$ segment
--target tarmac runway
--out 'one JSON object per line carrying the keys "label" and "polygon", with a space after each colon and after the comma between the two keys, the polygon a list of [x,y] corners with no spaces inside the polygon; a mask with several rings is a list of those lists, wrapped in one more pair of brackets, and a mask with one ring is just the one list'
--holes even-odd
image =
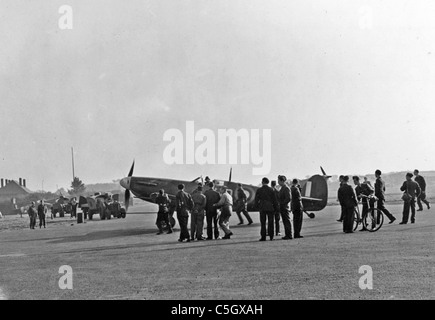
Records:
{"label": "tarmac runway", "polygon": [[[69,223],[48,225],[47,229],[35,229],[8,230],[0,232],[0,299],[211,299],[435,299],[434,241],[435,237],[435,208],[417,213],[416,224],[399,225],[402,205],[386,205],[397,218],[396,222],[390,225],[386,221],[378,233],[356,232],[352,234],[343,234],[341,223],[335,222],[339,215],[339,206],[331,206],[316,214],[315,220],[304,215],[302,233],[305,238],[286,241],[279,239],[258,243],[260,229],[258,213],[250,213],[254,220],[254,225],[236,226],[238,220],[235,212],[229,221],[234,235],[230,240],[218,240],[183,243],[176,242],[179,235],[178,222],[174,234],[156,235],[155,214],[138,214],[142,210],[148,210],[153,206],[134,207],[126,219],[94,220],[83,224]],[[371,266],[373,273],[373,289],[360,289],[359,281],[363,274],[358,271],[362,265]],[[72,289],[60,289],[59,282],[64,273],[59,273],[59,268],[66,265],[72,268]]]}

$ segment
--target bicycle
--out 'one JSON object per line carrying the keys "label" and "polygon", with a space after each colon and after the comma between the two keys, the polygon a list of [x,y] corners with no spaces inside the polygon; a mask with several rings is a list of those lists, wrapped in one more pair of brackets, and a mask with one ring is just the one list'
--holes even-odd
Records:
{"label": "bicycle", "polygon": [[[367,199],[369,205],[368,211],[366,216],[359,219],[360,215],[359,210],[359,205],[356,206],[354,212],[354,223],[353,232],[357,229],[359,224],[362,223],[364,228],[365,228],[370,232],[375,232],[379,230],[382,226],[384,221],[384,217],[383,212],[374,207],[374,206],[378,198],[372,194],[368,196],[364,195],[360,196]],[[373,207],[370,206],[370,201],[374,201],[372,203]]]}

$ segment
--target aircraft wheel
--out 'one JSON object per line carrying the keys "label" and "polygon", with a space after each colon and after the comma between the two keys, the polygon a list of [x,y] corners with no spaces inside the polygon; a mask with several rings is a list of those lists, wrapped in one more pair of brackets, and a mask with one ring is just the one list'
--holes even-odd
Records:
{"label": "aircraft wheel", "polygon": [[91,220],[93,219],[93,214],[88,213],[90,214],[88,214],[88,219]]}

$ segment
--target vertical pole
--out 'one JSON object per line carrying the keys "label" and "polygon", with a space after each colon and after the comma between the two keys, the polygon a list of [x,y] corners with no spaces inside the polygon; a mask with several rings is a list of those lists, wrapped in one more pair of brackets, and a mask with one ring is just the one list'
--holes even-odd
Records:
{"label": "vertical pole", "polygon": [[71,147],[72,157],[72,166],[73,178],[73,182],[75,177],[74,166],[74,158],[73,151],[73,147]]}

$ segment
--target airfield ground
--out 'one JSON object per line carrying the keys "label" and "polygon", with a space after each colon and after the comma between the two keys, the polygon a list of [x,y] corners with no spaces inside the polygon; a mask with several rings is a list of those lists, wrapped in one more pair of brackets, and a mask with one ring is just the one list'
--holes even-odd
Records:
{"label": "airfield ground", "polygon": [[[79,225],[68,219],[49,221],[47,229],[32,230],[18,227],[27,224],[28,217],[23,218],[8,216],[0,220],[0,282],[0,299],[212,299],[435,299],[435,273],[434,254],[435,232],[435,208],[417,213],[416,224],[399,225],[401,214],[401,205],[388,205],[389,209],[398,219],[393,225],[386,224],[376,233],[358,232],[351,234],[342,234],[342,226],[336,220],[339,215],[339,207],[331,206],[316,214],[315,220],[304,216],[303,229],[304,239],[286,241],[281,240],[258,242],[260,229],[258,213],[252,213],[254,224],[250,226],[237,226],[237,215],[233,215],[230,221],[234,235],[231,240],[217,240],[186,243],[177,242],[179,232],[156,236],[155,213],[138,214],[153,209],[152,205],[134,206],[126,219],[103,221],[96,219]],[[73,290],[61,290],[58,283],[61,276],[58,269],[63,265],[70,265],[73,271]],[[363,290],[358,286],[360,277],[359,268],[364,265],[370,266],[373,271],[373,290]]]}

